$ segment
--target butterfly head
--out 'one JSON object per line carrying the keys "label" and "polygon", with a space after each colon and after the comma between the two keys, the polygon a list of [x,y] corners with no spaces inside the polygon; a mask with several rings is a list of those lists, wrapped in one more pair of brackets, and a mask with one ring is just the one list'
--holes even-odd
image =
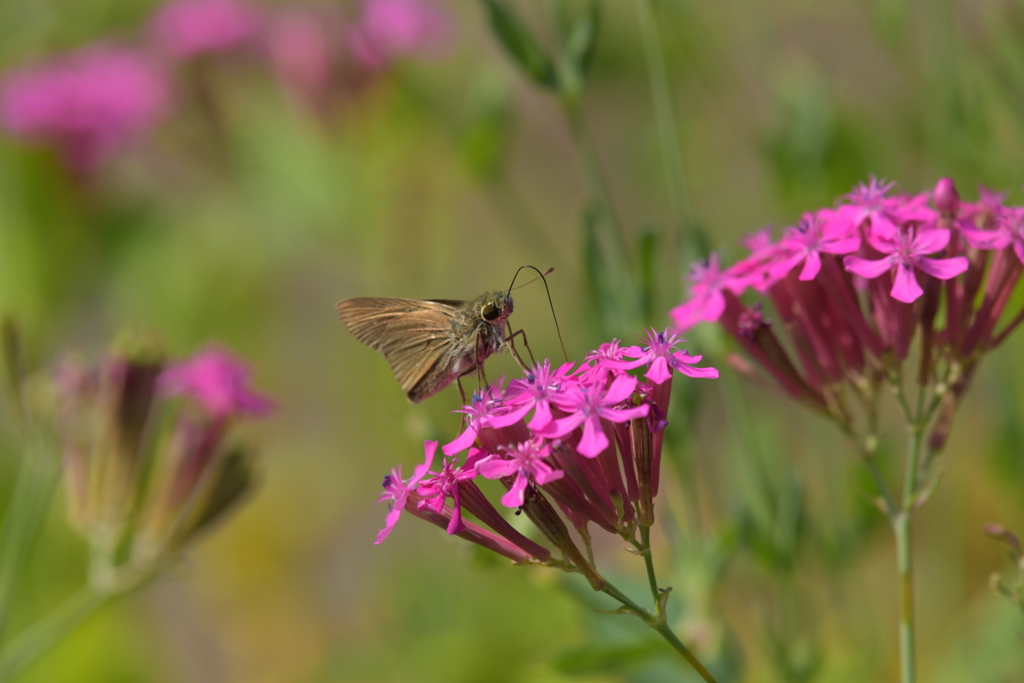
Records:
{"label": "butterfly head", "polygon": [[487,293],[481,298],[480,302],[479,313],[483,320],[491,324],[499,327],[503,325],[505,321],[513,311],[513,301],[511,296],[505,292],[501,291]]}

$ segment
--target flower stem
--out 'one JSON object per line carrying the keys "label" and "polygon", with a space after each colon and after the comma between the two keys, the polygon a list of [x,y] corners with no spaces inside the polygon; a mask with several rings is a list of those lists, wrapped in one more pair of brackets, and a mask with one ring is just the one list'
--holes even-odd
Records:
{"label": "flower stem", "polygon": [[641,544],[641,553],[644,559],[646,567],[649,584],[655,604],[657,604],[659,597],[659,590],[655,573],[650,543],[650,528],[645,526],[640,526]]}
{"label": "flower stem", "polygon": [[87,586],[69,598],[51,613],[31,626],[0,649],[0,681],[12,680],[68,635],[111,598],[114,594],[98,591],[91,586]]}
{"label": "flower stem", "polygon": [[913,592],[913,570],[911,544],[911,514],[905,511],[894,516],[892,522],[897,548],[897,561],[900,589],[900,605],[899,636],[901,683],[912,683],[916,680]]}
{"label": "flower stem", "polygon": [[913,588],[912,535],[912,517],[914,510],[918,479],[918,468],[921,450],[923,426],[919,419],[910,425],[903,486],[903,494],[900,511],[890,517],[896,541],[897,563],[900,591],[899,641],[902,683],[914,683],[916,676],[915,649],[915,628]]}
{"label": "flower stem", "polygon": [[[638,617],[648,626],[660,634],[690,665],[702,678],[707,683],[717,683],[712,675],[668,626],[664,607],[669,593],[659,591],[655,597],[657,608],[654,614],[639,606],[609,582],[601,591],[622,603],[625,608],[621,611],[631,613]],[[653,569],[649,569],[650,575],[653,575]]]}
{"label": "flower stem", "polygon": [[674,633],[668,626],[663,619],[658,622],[648,625],[656,631],[669,643],[673,646],[702,678],[706,683],[716,683],[715,679],[696,657]]}

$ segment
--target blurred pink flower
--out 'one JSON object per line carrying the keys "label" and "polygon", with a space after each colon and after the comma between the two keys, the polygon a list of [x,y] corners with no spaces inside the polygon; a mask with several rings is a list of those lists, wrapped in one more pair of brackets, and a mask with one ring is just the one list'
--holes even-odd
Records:
{"label": "blurred pink flower", "polygon": [[255,38],[262,28],[262,17],[258,9],[240,0],[172,0],[157,11],[150,21],[150,35],[160,50],[175,58],[186,59],[202,54],[227,52],[242,46]]}
{"label": "blurred pink flower", "polygon": [[169,98],[169,87],[166,75],[142,54],[130,48],[107,45],[94,45],[62,56],[46,64],[10,70],[0,81],[0,123],[15,135],[46,140],[58,145],[70,166],[78,170],[88,170],[103,157],[155,125],[166,112]]}
{"label": "blurred pink flower", "polygon": [[273,406],[269,399],[253,391],[250,386],[248,368],[230,352],[215,347],[211,347],[180,363],[173,365],[164,371],[159,380],[159,388],[163,394],[170,396],[179,395],[188,395],[199,403],[217,420],[239,415],[264,415],[271,411]]}
{"label": "blurred pink flower", "polygon": [[437,53],[448,44],[452,33],[449,19],[438,6],[426,0],[365,0],[361,16],[350,34],[351,48],[356,60],[365,68],[373,70],[386,68],[394,59],[415,54],[426,54]]}
{"label": "blurred pink flower", "polygon": [[332,32],[340,36],[342,32],[339,20],[336,26],[331,26],[330,17],[320,15],[312,11],[299,9],[289,9],[273,17],[267,25],[266,44],[269,58],[276,75],[286,87],[315,105],[321,105],[329,92],[335,78],[337,49],[332,40]]}

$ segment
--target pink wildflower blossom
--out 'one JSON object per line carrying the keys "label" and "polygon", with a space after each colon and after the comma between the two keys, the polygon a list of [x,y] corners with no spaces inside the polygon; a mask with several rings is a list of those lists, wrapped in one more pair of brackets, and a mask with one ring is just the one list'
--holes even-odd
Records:
{"label": "pink wildflower blossom", "polygon": [[422,499],[418,504],[419,508],[429,508],[439,515],[445,508],[447,498],[453,499],[452,517],[446,532],[453,535],[466,529],[462,519],[462,509],[459,483],[474,479],[477,473],[473,462],[467,461],[466,465],[461,467],[456,463],[456,459],[452,457],[446,457],[440,473],[431,473],[432,476],[421,483],[416,492]]}
{"label": "pink wildflower blossom", "polygon": [[610,444],[600,420],[618,423],[648,415],[649,404],[628,408],[620,406],[631,396],[637,385],[637,380],[629,375],[621,375],[606,389],[600,384],[595,383],[568,391],[554,400],[560,408],[570,413],[567,417],[555,420],[540,433],[549,438],[562,438],[582,425],[583,432],[576,450],[585,457],[595,457],[604,451]]}
{"label": "pink wildflower blossom", "polygon": [[129,48],[106,45],[94,45],[56,58],[47,64],[10,70],[0,81],[0,124],[16,135],[53,144],[62,152],[68,165],[79,171],[88,171],[99,161],[156,125],[166,112],[170,92],[166,76],[142,54]]}
{"label": "pink wildflower blossom", "polygon": [[694,264],[690,280],[694,283],[691,289],[691,300],[673,309],[670,313],[677,329],[682,333],[700,322],[716,322],[725,310],[725,299],[723,291],[732,286],[731,276],[721,270],[717,254],[711,254],[705,262]]}
{"label": "pink wildflower blossom", "polygon": [[846,225],[835,221],[829,221],[831,211],[825,210],[817,214],[806,213],[797,227],[789,228],[780,243],[782,249],[788,251],[790,255],[773,269],[773,275],[782,276],[797,265],[803,262],[803,267],[799,275],[799,281],[815,280],[821,268],[821,253],[834,254],[846,254],[857,251],[861,243],[860,237]]}
{"label": "pink wildflower blossom", "polygon": [[527,486],[531,481],[541,486],[562,478],[565,473],[549,466],[544,460],[551,454],[550,448],[541,440],[536,439],[518,444],[506,448],[503,454],[508,459],[501,459],[494,455],[479,462],[476,466],[478,472],[487,479],[496,479],[515,476],[515,482],[501,500],[502,504],[510,508],[520,508],[525,502],[524,494]]}
{"label": "pink wildflower blossom", "polygon": [[451,29],[448,18],[438,6],[426,0],[366,0],[357,24],[350,33],[351,47],[356,58],[364,68],[375,70],[383,69],[396,59],[417,54],[431,55],[446,46],[450,39]]}
{"label": "pink wildflower blossom", "polygon": [[[442,471],[421,482],[407,499],[417,498],[413,514],[513,559],[523,552],[543,563],[551,553],[514,530],[490,504],[473,479],[475,474],[502,481],[507,490],[500,500],[505,506],[519,508],[564,555],[572,567],[584,574],[596,591],[606,584],[586,556],[577,548],[562,516],[583,535],[590,522],[615,535],[653,521],[663,434],[672,380],[670,366],[692,376],[717,377],[715,369],[690,367],[700,359],[675,350],[676,337],[649,333],[649,349],[623,348],[616,342],[605,344],[577,369],[569,362],[552,371],[550,360],[536,365],[526,377],[515,380],[503,395],[501,383],[488,388],[457,412],[466,415],[462,434],[444,448],[451,457],[469,449],[464,461],[449,457]],[[494,530],[491,536],[463,520],[463,508]],[[628,370],[649,362],[653,369],[642,380],[631,375]],[[410,487],[405,485],[386,494],[385,499],[398,500]],[[624,354],[636,352],[637,361],[625,361]],[[532,409],[533,419],[524,422]]]}
{"label": "pink wildflower blossom", "polygon": [[506,404],[511,407],[511,411],[505,415],[492,418],[492,424],[499,428],[508,426],[522,420],[531,409],[535,412],[527,427],[531,430],[537,431],[547,426],[552,421],[551,403],[553,398],[562,392],[565,384],[570,381],[568,375],[574,364],[565,363],[552,373],[549,359],[537,364],[526,378],[514,380],[510,385],[506,393]]}
{"label": "pink wildflower blossom", "polygon": [[424,442],[425,461],[414,468],[413,474],[408,481],[403,479],[400,465],[396,466],[389,475],[385,476],[383,484],[384,489],[376,503],[389,502],[389,511],[385,519],[385,525],[378,534],[374,544],[380,544],[391,532],[398,521],[409,500],[410,495],[414,494],[421,479],[428,473],[439,442],[429,440]]}
{"label": "pink wildflower blossom", "polygon": [[643,339],[646,344],[644,348],[636,346],[625,349],[623,356],[635,359],[627,362],[618,362],[618,368],[631,369],[644,365],[649,368],[644,377],[659,385],[670,379],[672,368],[689,377],[702,378],[718,378],[718,371],[714,368],[695,368],[691,366],[701,361],[702,356],[691,356],[685,352],[676,350],[676,346],[683,341],[678,335],[670,334],[667,329],[662,332],[656,332],[652,327]]}
{"label": "pink wildflower blossom", "polygon": [[262,30],[262,17],[258,10],[242,0],[171,0],[157,11],[150,21],[150,34],[160,50],[177,59],[189,59],[203,54],[228,52],[250,43]]}
{"label": "pink wildflower blossom", "polygon": [[180,363],[173,365],[164,371],[158,382],[159,389],[167,396],[188,395],[201,405],[216,419],[223,419],[238,415],[266,415],[272,408],[272,404],[268,399],[252,390],[249,383],[249,372],[246,366],[228,351],[211,347]]}
{"label": "pink wildflower blossom", "polygon": [[844,265],[847,270],[867,279],[872,279],[891,271],[895,271],[891,295],[896,300],[906,303],[915,302],[923,293],[914,271],[919,270],[938,279],[947,280],[965,272],[969,263],[963,256],[943,259],[926,258],[926,255],[942,251],[949,244],[950,232],[943,229],[915,229],[911,227],[903,231],[897,229],[893,234],[879,234],[869,230],[866,238],[876,250],[889,256],[882,259],[874,260],[848,255],[844,260]]}
{"label": "pink wildflower blossom", "polygon": [[[724,270],[716,261],[699,268],[691,298],[671,312],[679,334],[701,321],[718,321],[767,373],[784,393],[847,424],[849,400],[842,385],[851,384],[858,393],[903,361],[914,339],[921,339],[922,353],[918,377],[923,386],[931,374],[953,366],[960,372],[953,394],[964,391],[980,356],[1003,342],[1024,320],[1024,309],[998,329],[1024,271],[1024,207],[1006,207],[1003,195],[982,188],[977,202],[963,201],[951,179],[941,179],[932,191],[915,194],[890,194],[893,184],[872,178],[844,197],[836,208],[824,208],[806,215],[799,230],[790,229],[777,245],[758,237],[752,254]],[[775,327],[761,312],[761,301],[743,302],[739,296],[749,287],[766,296],[782,325]],[[932,444],[943,444],[946,432],[937,429]],[[660,406],[661,395],[656,390],[654,402]],[[637,367],[630,360],[619,368]]]}

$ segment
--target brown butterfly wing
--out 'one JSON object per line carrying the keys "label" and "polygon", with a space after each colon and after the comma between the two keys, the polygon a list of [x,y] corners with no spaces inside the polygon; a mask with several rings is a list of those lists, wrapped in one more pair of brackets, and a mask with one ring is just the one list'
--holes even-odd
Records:
{"label": "brown butterfly wing", "polygon": [[451,381],[443,381],[448,374],[438,365],[444,363],[453,344],[454,306],[463,302],[451,301],[424,301],[404,299],[367,297],[343,300],[336,306],[342,321],[358,340],[383,354],[400,385],[411,401],[417,402],[440,390]]}

